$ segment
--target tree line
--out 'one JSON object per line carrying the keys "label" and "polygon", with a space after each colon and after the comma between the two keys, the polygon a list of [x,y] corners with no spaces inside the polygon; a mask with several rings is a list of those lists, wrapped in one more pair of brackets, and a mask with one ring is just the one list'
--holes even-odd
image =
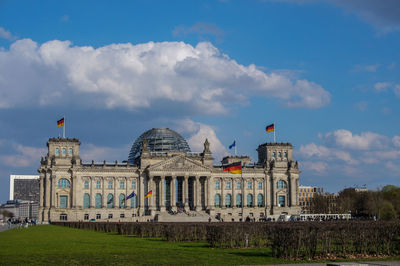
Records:
{"label": "tree line", "polygon": [[311,202],[310,212],[315,214],[318,213],[351,213],[352,217],[369,219],[392,220],[400,218],[400,187],[392,185],[388,185],[375,191],[358,191],[354,188],[347,188],[341,191],[337,194],[315,194]]}

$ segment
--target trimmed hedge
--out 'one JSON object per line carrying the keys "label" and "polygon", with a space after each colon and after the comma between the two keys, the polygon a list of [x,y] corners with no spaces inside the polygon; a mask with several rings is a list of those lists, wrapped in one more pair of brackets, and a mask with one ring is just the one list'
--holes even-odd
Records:
{"label": "trimmed hedge", "polygon": [[53,224],[82,229],[87,229],[106,232],[116,232],[122,235],[134,235],[149,238],[155,237],[174,242],[185,241],[207,241],[211,247],[226,248],[267,247],[271,249],[274,257],[289,259],[305,258],[310,259],[318,257],[381,256],[392,256],[400,254],[400,222],[352,221],[339,221],[335,222],[282,222],[260,223],[142,223],[63,222],[54,222]]}

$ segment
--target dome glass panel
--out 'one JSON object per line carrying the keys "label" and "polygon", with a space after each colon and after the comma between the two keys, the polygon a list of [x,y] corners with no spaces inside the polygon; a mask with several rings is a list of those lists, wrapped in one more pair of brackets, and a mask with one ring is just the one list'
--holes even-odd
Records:
{"label": "dome glass panel", "polygon": [[140,156],[142,147],[142,143],[145,138],[148,143],[148,150],[151,152],[189,152],[191,151],[189,146],[184,138],[176,132],[167,128],[154,128],[147,131],[137,138],[133,144],[129,154],[128,161],[133,164],[135,159]]}

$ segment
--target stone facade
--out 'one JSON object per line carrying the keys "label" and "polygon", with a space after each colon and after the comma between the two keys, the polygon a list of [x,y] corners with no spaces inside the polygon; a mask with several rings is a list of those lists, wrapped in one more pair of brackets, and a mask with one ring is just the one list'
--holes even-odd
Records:
{"label": "stone facade", "polygon": [[[78,139],[52,138],[48,142],[48,155],[42,159],[40,169],[40,203],[39,218],[42,222],[65,220],[72,221],[96,219],[102,221],[145,221],[154,220],[165,221],[176,212],[183,212],[189,216],[208,217],[213,220],[236,221],[248,218],[257,220],[264,217],[275,217],[281,214],[298,214],[300,210],[298,200],[299,169],[292,157],[292,145],[288,143],[266,143],[258,146],[259,159],[257,163],[250,163],[250,158],[246,156],[237,157],[233,156],[223,158],[222,163],[241,161],[244,165],[241,175],[224,172],[222,165],[213,165],[214,160],[206,139],[202,153],[184,152],[153,152],[148,150],[147,141],[143,140],[140,156],[135,160],[135,164],[113,162],[93,163],[82,163],[79,153],[80,143]],[[132,199],[124,200],[132,192],[136,193]],[[144,197],[151,190],[152,196]]]}

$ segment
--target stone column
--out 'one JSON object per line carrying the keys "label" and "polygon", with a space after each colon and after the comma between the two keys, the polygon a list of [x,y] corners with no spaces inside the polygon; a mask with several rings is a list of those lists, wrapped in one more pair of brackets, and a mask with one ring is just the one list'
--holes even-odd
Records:
{"label": "stone column", "polygon": [[90,185],[89,189],[90,187],[90,208],[94,208],[95,206],[95,196],[93,192],[93,188],[94,182],[93,177],[90,177],[90,182],[89,187]]}
{"label": "stone column", "polygon": [[52,175],[51,176],[50,178],[51,182],[51,186],[50,184],[51,189],[49,190],[50,192],[50,207],[53,208],[57,205],[55,205],[56,195],[55,191],[56,185],[56,176]]}
{"label": "stone column", "polygon": [[220,196],[221,194],[220,202],[221,206],[219,207],[224,208],[225,208],[225,204],[224,189],[224,179],[222,178],[220,179],[221,187],[221,191]]}
{"label": "stone column", "polygon": [[235,196],[234,192],[235,186],[234,178],[231,178],[231,182],[230,180],[231,184],[231,207],[234,208],[235,208]]}
{"label": "stone column", "polygon": [[188,190],[189,184],[188,185],[189,181],[189,177],[186,175],[185,174],[183,181],[184,182],[183,185],[183,192],[184,190],[183,196],[183,200],[185,208],[186,209],[188,208],[189,204],[188,205],[189,195],[189,188]]}
{"label": "stone column", "polygon": [[39,197],[40,208],[43,208],[45,205],[45,198],[44,196],[45,194],[44,190],[45,186],[44,188],[45,177],[45,173],[41,172],[40,175],[40,199]]}
{"label": "stone column", "polygon": [[264,209],[266,209],[267,205],[266,200],[267,202],[267,178],[263,178],[263,199]]}
{"label": "stone column", "polygon": [[214,205],[211,200],[212,198],[212,191],[214,190],[213,187],[213,183],[211,179],[211,176],[208,176],[207,179],[207,187],[206,185],[207,193],[207,209],[214,210]]}
{"label": "stone column", "polygon": [[139,172],[137,181],[138,191],[137,199],[138,207],[138,213],[140,216],[140,212],[144,213],[144,178],[144,174],[143,172]]}
{"label": "stone column", "polygon": [[117,182],[117,180],[114,176],[113,179],[113,191],[114,197],[113,195],[114,205],[114,209],[118,208],[119,203],[119,199],[116,192]]}
{"label": "stone column", "polygon": [[256,205],[256,179],[254,178],[252,178],[253,188],[253,198],[252,207],[255,207]]}
{"label": "stone column", "polygon": [[170,184],[171,190],[171,206],[173,210],[176,210],[176,181],[177,179],[175,175],[172,175],[171,178],[171,186]]}
{"label": "stone column", "polygon": [[160,210],[161,212],[165,212],[166,208],[165,207],[165,194],[166,196],[165,189],[165,176],[161,176],[160,179],[160,183],[159,187],[160,193]]}
{"label": "stone column", "polygon": [[107,195],[105,193],[105,182],[104,177],[101,177],[101,178],[100,182],[101,180],[102,196],[102,206],[100,207],[104,208],[108,207],[106,206],[107,200]]}
{"label": "stone column", "polygon": [[128,178],[126,177],[124,177],[125,183],[125,208],[128,208],[128,200],[127,202],[126,198],[129,194],[128,193]]}

